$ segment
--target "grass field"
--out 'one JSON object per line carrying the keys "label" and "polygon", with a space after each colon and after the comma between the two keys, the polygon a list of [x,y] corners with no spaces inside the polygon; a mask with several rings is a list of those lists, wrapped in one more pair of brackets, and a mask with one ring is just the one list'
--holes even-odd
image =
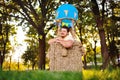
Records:
{"label": "grass field", "polygon": [[100,70],[91,69],[89,70],[84,70],[81,72],[59,72],[43,71],[39,70],[23,71],[0,71],[0,80],[120,80],[120,69],[114,69],[102,71]]}

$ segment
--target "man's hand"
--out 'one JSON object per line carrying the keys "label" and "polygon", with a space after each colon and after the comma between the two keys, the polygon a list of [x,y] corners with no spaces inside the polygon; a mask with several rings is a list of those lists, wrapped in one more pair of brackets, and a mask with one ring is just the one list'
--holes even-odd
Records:
{"label": "man's hand", "polygon": [[48,44],[55,43],[53,42],[61,43],[62,39],[63,38],[57,37],[59,38],[50,39],[48,42]]}
{"label": "man's hand", "polygon": [[56,38],[55,42],[61,43],[62,40],[63,42],[63,39],[59,37],[60,38]]}

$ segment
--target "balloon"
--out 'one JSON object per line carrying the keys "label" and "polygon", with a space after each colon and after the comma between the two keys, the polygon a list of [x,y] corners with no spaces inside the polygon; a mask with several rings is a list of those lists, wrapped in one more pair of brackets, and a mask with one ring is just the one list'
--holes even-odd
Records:
{"label": "balloon", "polygon": [[78,20],[78,11],[73,5],[69,4],[64,4],[60,6],[56,11],[56,20],[59,19],[71,19]]}
{"label": "balloon", "polygon": [[73,5],[69,4],[64,4],[60,6],[56,11],[56,19],[55,17],[56,21],[62,20],[62,24],[60,25],[65,25],[69,27],[72,27],[73,26],[72,21],[73,20],[78,20],[78,11]]}

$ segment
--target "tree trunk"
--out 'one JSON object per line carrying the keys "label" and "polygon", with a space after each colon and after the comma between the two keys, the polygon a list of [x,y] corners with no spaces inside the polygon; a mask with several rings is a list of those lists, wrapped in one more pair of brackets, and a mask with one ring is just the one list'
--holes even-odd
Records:
{"label": "tree trunk", "polygon": [[84,57],[84,62],[83,60],[84,68],[85,70],[87,68],[87,64],[86,55],[88,54],[86,54],[82,57]]}
{"label": "tree trunk", "polygon": [[97,67],[97,63],[96,52],[96,45],[97,41],[94,41],[95,45],[94,50],[93,48],[94,54],[94,61],[95,67]]}
{"label": "tree trunk", "polygon": [[104,69],[107,67],[109,59],[108,52],[108,50],[105,37],[105,32],[103,26],[103,17],[100,16],[100,13],[97,2],[95,1],[97,0],[91,0],[92,4],[93,3],[92,7],[92,11],[94,15],[97,25],[99,33],[101,44],[101,51],[103,59],[103,64],[101,68]]}
{"label": "tree trunk", "polygon": [[39,69],[44,70],[45,68],[45,35],[42,35],[42,38],[39,37],[39,66],[38,64]]}
{"label": "tree trunk", "polygon": [[32,70],[36,69],[35,68],[35,63],[32,63]]}
{"label": "tree trunk", "polygon": [[107,67],[109,59],[107,46],[105,37],[105,33],[104,30],[99,30],[99,34],[101,43],[101,51],[103,59],[103,64],[101,68],[104,69]]}
{"label": "tree trunk", "polygon": [[3,51],[0,51],[0,68],[2,71],[2,68],[5,56],[6,52],[6,43],[4,43],[4,46]]}

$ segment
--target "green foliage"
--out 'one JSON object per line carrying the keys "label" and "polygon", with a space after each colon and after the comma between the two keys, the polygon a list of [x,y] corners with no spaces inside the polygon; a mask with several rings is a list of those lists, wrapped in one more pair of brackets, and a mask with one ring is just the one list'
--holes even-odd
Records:
{"label": "green foliage", "polygon": [[[2,66],[4,61],[7,56],[7,55],[10,51],[12,48],[10,41],[10,36],[12,36],[17,33],[16,32],[14,25],[9,24],[7,21],[4,20],[0,22],[1,26],[0,24],[1,29],[0,30],[0,57],[1,55],[0,59],[0,65]],[[1,23],[2,23],[3,24],[1,24]],[[2,53],[3,54],[1,54],[1,53]]]}
{"label": "green foliage", "polygon": [[36,64],[37,66],[38,60],[38,37],[37,33],[33,27],[29,27],[29,29],[26,35],[28,37],[25,41],[28,43],[27,48],[27,49],[23,55],[22,56],[23,61],[24,59],[24,64],[29,66],[32,65],[33,70]]}
{"label": "green foliage", "polygon": [[92,69],[94,70],[87,70],[83,71],[84,79],[85,80],[119,80],[120,78],[119,79],[120,71],[119,73],[120,70],[118,69],[113,70],[112,68],[112,70],[108,69],[104,70],[105,71],[100,70],[96,70]]}
{"label": "green foliage", "polygon": [[3,68],[2,69],[3,71],[14,70],[22,71],[23,70],[27,70],[27,67],[22,64],[24,63],[16,62],[11,62],[11,63],[7,61],[6,60],[3,64]]}

